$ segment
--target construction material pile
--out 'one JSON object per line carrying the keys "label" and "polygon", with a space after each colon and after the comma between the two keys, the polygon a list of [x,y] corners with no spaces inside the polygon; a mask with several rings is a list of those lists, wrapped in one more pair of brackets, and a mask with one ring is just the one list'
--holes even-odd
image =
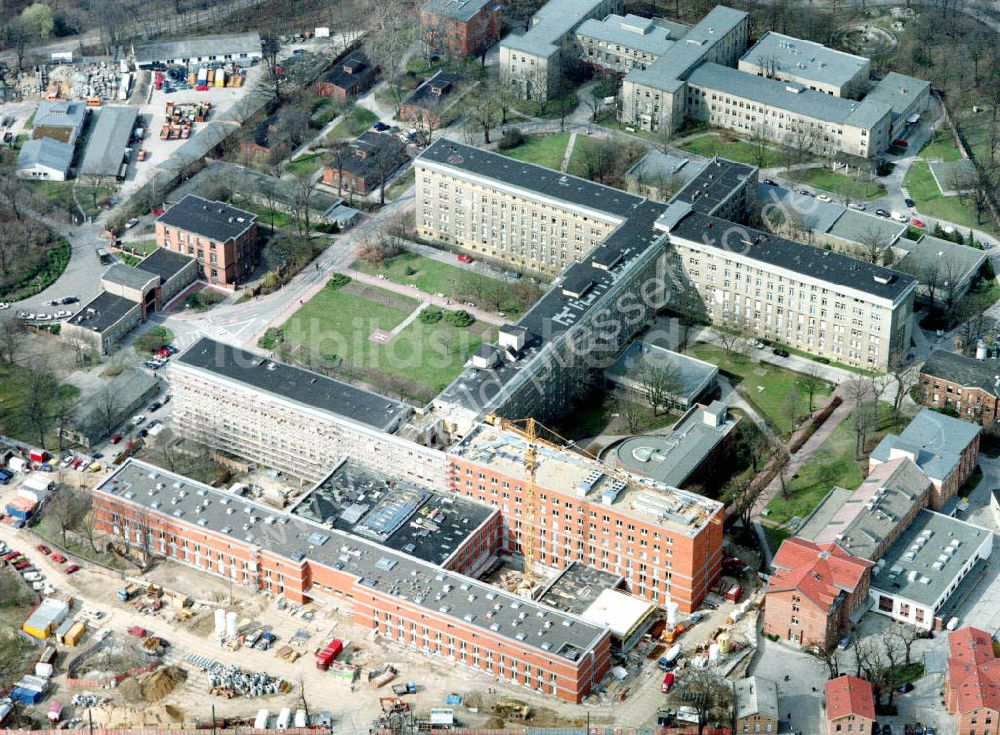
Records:
{"label": "construction material pile", "polygon": [[116,65],[105,62],[84,65],[70,64],[46,66],[41,64],[30,74],[26,73],[21,76],[22,94],[26,96],[33,95],[43,95],[50,99],[60,98],[67,99],[116,99],[121,81],[121,73]]}
{"label": "construction material pile", "polygon": [[105,698],[99,696],[94,694],[86,693],[76,694],[72,697],[71,703],[76,707],[85,708],[96,707],[104,702]]}
{"label": "construction material pile", "polygon": [[210,675],[210,692],[214,695],[230,698],[239,697],[254,697],[288,693],[291,689],[291,685],[283,680],[261,672],[246,671],[234,665],[227,666],[206,657],[191,653],[185,661]]}
{"label": "construction material pile", "polygon": [[144,728],[176,725],[183,722],[183,713],[171,706],[155,705],[140,707],[125,707],[105,705],[90,710],[95,725],[105,728],[120,729]]}

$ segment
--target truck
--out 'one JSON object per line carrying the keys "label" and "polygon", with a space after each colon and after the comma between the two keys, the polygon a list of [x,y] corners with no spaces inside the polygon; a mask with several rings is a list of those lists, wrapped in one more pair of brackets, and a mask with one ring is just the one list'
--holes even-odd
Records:
{"label": "truck", "polygon": [[369,672],[368,678],[370,686],[374,688],[380,688],[394,679],[397,673],[396,669],[391,664],[386,664],[381,672],[373,671]]}
{"label": "truck", "polygon": [[670,691],[675,681],[675,677],[674,673],[670,672],[666,672],[663,681],[661,685],[661,692],[666,693]]}
{"label": "truck", "polygon": [[316,654],[316,668],[323,670],[328,670],[331,664],[343,650],[343,643],[338,639],[333,639],[328,643],[326,647]]}
{"label": "truck", "polygon": [[404,683],[397,684],[392,686],[393,693],[399,696],[416,693],[416,685],[414,681],[411,680]]}
{"label": "truck", "polygon": [[62,703],[57,700],[53,700],[50,705],[47,715],[48,721],[52,723],[58,723],[61,718],[63,707]]}
{"label": "truck", "polygon": [[667,651],[664,656],[660,658],[657,662],[658,667],[665,672],[671,670],[674,666],[681,653],[681,646],[675,644],[669,649]]}
{"label": "truck", "polygon": [[265,651],[270,649],[270,648],[277,639],[277,637],[272,633],[264,631],[255,645],[257,649]]}
{"label": "truck", "polygon": [[40,450],[32,449],[29,453],[29,458],[31,462],[38,463],[40,464],[46,462],[50,456],[46,450]]}
{"label": "truck", "polygon": [[129,584],[118,589],[117,596],[119,601],[126,602],[130,600],[139,591],[139,587],[134,584]]}

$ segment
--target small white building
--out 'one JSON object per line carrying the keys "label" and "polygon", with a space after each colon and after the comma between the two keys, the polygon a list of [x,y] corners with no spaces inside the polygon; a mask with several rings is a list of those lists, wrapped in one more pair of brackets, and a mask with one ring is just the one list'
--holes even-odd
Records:
{"label": "small white building", "polygon": [[25,141],[18,156],[15,172],[19,178],[34,180],[65,181],[69,175],[74,153],[74,145],[47,137]]}

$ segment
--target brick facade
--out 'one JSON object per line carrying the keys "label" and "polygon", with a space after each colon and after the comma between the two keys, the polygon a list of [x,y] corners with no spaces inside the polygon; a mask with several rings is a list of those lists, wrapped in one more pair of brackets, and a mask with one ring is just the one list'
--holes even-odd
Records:
{"label": "brick facade", "polygon": [[930,375],[922,372],[920,376],[919,391],[919,399],[921,404],[931,408],[955,410],[961,418],[986,426],[997,423],[1000,407],[1000,398],[995,394],[976,386],[963,385],[959,382],[942,377]]}
{"label": "brick facade", "polygon": [[500,2],[488,2],[467,20],[456,19],[422,8],[420,15],[422,33],[427,47],[433,51],[447,50],[450,54],[461,56],[480,55],[499,40],[500,28]]}
{"label": "brick facade", "polygon": [[957,735],[984,735],[995,732],[1000,719],[1000,670],[993,652],[993,643],[987,632],[967,626],[949,634],[949,654],[945,678],[945,704],[948,712],[955,716]]}

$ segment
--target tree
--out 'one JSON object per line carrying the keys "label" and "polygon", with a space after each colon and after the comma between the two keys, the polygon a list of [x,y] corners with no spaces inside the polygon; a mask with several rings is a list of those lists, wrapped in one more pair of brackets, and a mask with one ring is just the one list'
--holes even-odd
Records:
{"label": "tree", "polygon": [[699,669],[687,669],[684,678],[685,685],[683,692],[684,699],[696,710],[698,722],[698,735],[702,735],[705,727],[710,721],[729,722],[732,697],[732,691],[727,682],[710,669],[705,668]]}
{"label": "tree", "polygon": [[482,87],[480,93],[471,97],[471,103],[467,111],[469,118],[483,134],[485,144],[489,146],[491,130],[496,126],[499,113],[499,109],[496,101],[489,93],[488,89]]}
{"label": "tree", "polygon": [[761,122],[754,130],[750,139],[751,151],[753,162],[758,168],[765,168],[770,159],[770,128],[766,122]]}
{"label": "tree", "polygon": [[76,417],[77,407],[76,401],[68,397],[61,397],[56,399],[53,410],[52,415],[57,434],[58,449],[61,451],[65,449],[65,443],[66,434],[71,424]]}
{"label": "tree", "polygon": [[618,414],[625,423],[626,429],[630,434],[634,434],[639,431],[641,418],[638,404],[634,400],[628,391],[618,390],[614,392],[612,400],[613,412]]}
{"label": "tree", "polygon": [[[341,140],[337,140],[329,147],[330,159],[330,166],[337,171],[341,171],[349,156],[353,155],[353,151],[347,141]],[[342,193],[342,179],[338,174],[337,179],[337,191],[339,197]]]}
{"label": "tree", "polygon": [[919,379],[919,371],[916,366],[912,363],[907,364],[900,361],[890,368],[890,374],[895,382],[895,392],[893,400],[893,412],[898,418],[901,406],[904,397],[909,394],[916,385]]}
{"label": "tree", "polygon": [[827,671],[829,680],[841,676],[841,659],[840,652],[836,646],[828,646],[821,642],[812,641],[807,643],[804,649],[806,653],[822,663]]}
{"label": "tree", "polygon": [[59,529],[63,547],[67,545],[67,532],[71,530],[78,530],[83,524],[85,519],[91,508],[91,495],[86,492],[81,492],[69,487],[62,487],[59,492],[55,493],[45,507],[45,516],[54,520]]}
{"label": "tree", "polygon": [[51,422],[51,408],[58,389],[58,382],[49,368],[45,364],[37,363],[31,367],[27,377],[27,389],[23,407],[25,421],[29,424],[36,433],[38,447],[45,447],[45,434]]}
{"label": "tree", "polygon": [[99,391],[96,411],[95,415],[99,423],[99,427],[105,436],[110,434],[118,423],[121,417],[122,409],[118,395],[113,389],[110,383],[106,383]]}
{"label": "tree", "polygon": [[278,29],[272,28],[260,31],[262,50],[262,57],[266,65],[274,101],[280,104],[282,100],[282,76],[279,72],[279,58],[281,47],[281,40]]}
{"label": "tree", "polygon": [[28,44],[48,37],[52,32],[54,25],[52,13],[49,7],[41,3],[34,3],[23,10],[18,17],[10,21],[4,29],[5,42],[14,49],[18,64],[18,72],[22,70],[23,58]]}
{"label": "tree", "polygon": [[639,356],[630,367],[630,372],[634,372],[633,378],[639,382],[653,410],[654,416],[658,415],[660,409],[668,409],[673,402],[683,386],[680,370],[669,358],[657,358],[654,353],[647,353]]}
{"label": "tree", "polygon": [[313,192],[312,175],[306,170],[293,175],[292,194],[295,220],[300,235],[307,243],[311,241],[312,230],[311,213],[311,204]]}
{"label": "tree", "polygon": [[875,224],[871,224],[861,235],[859,239],[862,249],[862,258],[868,262],[875,264],[883,264],[886,250],[889,245],[888,240]]}
{"label": "tree", "polygon": [[17,319],[9,318],[0,323],[0,361],[13,365],[16,361],[25,336],[24,329],[21,323]]}
{"label": "tree", "polygon": [[764,482],[757,482],[755,473],[751,473],[738,477],[727,484],[722,493],[722,497],[739,519],[744,529],[749,530],[752,519],[754,507],[766,486]]}
{"label": "tree", "polygon": [[814,409],[814,398],[816,393],[824,387],[827,383],[823,376],[823,369],[818,365],[814,364],[810,364],[803,372],[801,377],[798,382],[800,386],[806,393],[808,397],[808,410],[811,415]]}

